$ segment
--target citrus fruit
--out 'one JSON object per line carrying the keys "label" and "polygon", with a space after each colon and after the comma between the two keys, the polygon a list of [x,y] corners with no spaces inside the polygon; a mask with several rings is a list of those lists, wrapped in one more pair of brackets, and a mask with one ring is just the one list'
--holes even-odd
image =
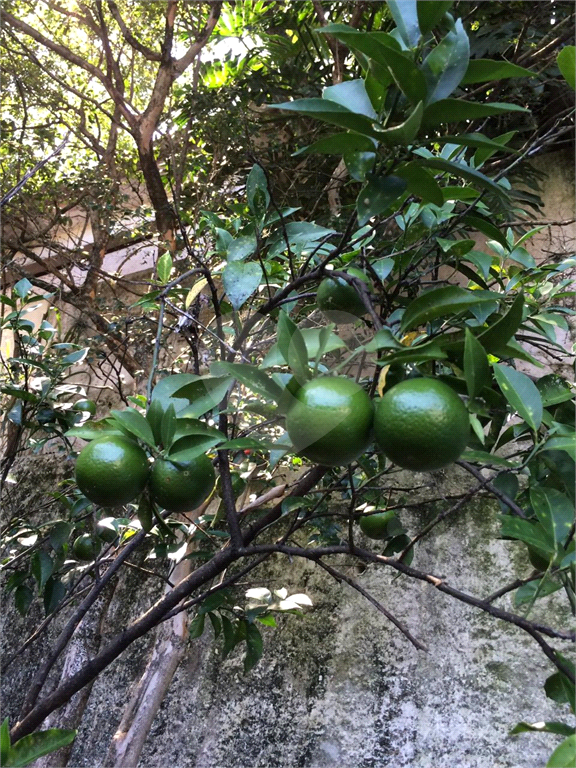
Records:
{"label": "citrus fruit", "polygon": [[312,380],[303,385],[296,393],[295,400],[286,417],[286,429],[295,449],[310,460],[326,466],[337,466],[349,463],[366,450],[370,442],[373,417],[373,404],[366,392],[355,382],[347,378],[333,377],[320,377]]}
{"label": "citrus fruit", "polygon": [[364,515],[359,519],[359,526],[363,533],[370,538],[375,539],[383,539],[387,538],[388,532],[388,523],[394,518],[395,514],[393,510],[386,510],[381,512],[375,512]]}
{"label": "citrus fruit", "polygon": [[105,506],[114,506],[124,504],[134,499],[145,487],[149,472],[149,463],[145,452],[136,443],[124,436],[109,435],[98,438],[89,443],[80,453],[76,462],[76,479],[78,486],[84,495],[93,502]]}
{"label": "citrus fruit", "polygon": [[181,462],[177,465],[168,460],[157,459],[153,466],[150,481],[150,489],[152,500],[165,509],[172,512],[183,512],[195,509],[210,495],[215,483],[215,473],[211,460],[203,454],[187,462]]}
{"label": "citrus fruit", "polygon": [[[317,305],[329,318],[339,322],[349,322],[355,318],[363,316],[367,311],[363,301],[356,288],[341,277],[326,277],[319,285],[316,298]],[[352,276],[367,282],[366,275],[358,270],[352,268],[347,271]]]}
{"label": "citrus fruit", "polygon": [[80,560],[90,561],[95,559],[100,549],[100,544],[88,534],[83,534],[76,538],[72,546],[72,550],[75,557]]}
{"label": "citrus fruit", "polygon": [[95,415],[97,408],[96,404],[93,400],[79,400],[74,403],[72,410],[82,412],[88,412],[91,416]]}
{"label": "citrus fruit", "polygon": [[416,378],[402,381],[387,392],[376,405],[374,424],[374,432],[376,441],[386,456],[398,466],[415,471],[428,471],[441,468],[458,459],[466,447],[469,436],[469,418],[466,408],[460,398],[449,386],[438,380],[427,378]]}

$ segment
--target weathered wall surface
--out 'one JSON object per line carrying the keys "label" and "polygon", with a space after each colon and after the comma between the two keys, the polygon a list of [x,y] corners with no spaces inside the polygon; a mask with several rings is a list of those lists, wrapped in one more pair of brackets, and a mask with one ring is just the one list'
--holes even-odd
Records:
{"label": "weathered wall surface", "polygon": [[[282,617],[277,629],[264,628],[265,646],[263,661],[247,676],[242,675],[242,650],[221,661],[221,641],[214,641],[211,628],[200,640],[191,641],[150,732],[139,764],[140,768],[274,768],[374,768],[387,765],[402,768],[535,768],[544,764],[558,739],[550,735],[526,734],[511,738],[507,733],[518,720],[563,719],[565,712],[544,697],[542,685],[553,669],[533,640],[521,631],[454,600],[425,584],[372,565],[361,572],[343,557],[337,566],[356,579],[428,646],[428,652],[419,651],[359,594],[309,563],[295,562],[289,569],[285,558],[252,574],[246,586],[263,586],[307,593],[315,604],[303,618]],[[498,507],[479,497],[453,518],[445,520],[418,548],[414,565],[475,596],[487,596],[508,579],[530,573],[520,544],[496,540]],[[119,723],[131,683],[139,678],[147,661],[151,638],[144,638],[121,657],[93,685],[69,766],[103,767],[109,743]],[[119,585],[101,628],[103,643],[160,593],[160,586],[132,571]],[[5,711],[11,715],[39,655],[38,651],[3,675]],[[459,492],[467,481],[460,469],[453,472],[416,476],[422,498]],[[557,626],[569,623],[554,595],[539,603],[534,615]],[[427,513],[417,509],[399,513],[412,534],[428,521]],[[22,640],[22,633],[11,620],[5,635],[6,646]],[[413,481],[415,477],[399,473],[398,486]],[[496,604],[511,608],[508,596]]]}

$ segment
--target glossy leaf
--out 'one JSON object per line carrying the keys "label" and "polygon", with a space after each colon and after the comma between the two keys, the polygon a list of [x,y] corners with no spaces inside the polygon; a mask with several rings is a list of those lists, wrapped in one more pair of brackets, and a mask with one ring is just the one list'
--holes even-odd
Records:
{"label": "glossy leaf", "polygon": [[420,30],[418,18],[417,4],[416,0],[387,0],[388,7],[393,17],[399,32],[407,47],[412,48],[417,46],[420,38]]}
{"label": "glossy leaf", "polygon": [[373,171],[376,157],[375,152],[352,152],[350,153],[345,153],[343,158],[347,169],[351,177],[357,181],[364,181],[367,175]]}
{"label": "glossy leaf", "polygon": [[407,188],[409,192],[425,201],[441,207],[444,203],[444,199],[442,190],[435,180],[432,174],[416,162],[410,162],[396,169],[396,174],[402,178],[407,182]]}
{"label": "glossy leaf", "polygon": [[269,108],[286,110],[313,117],[326,123],[350,130],[362,135],[377,138],[373,125],[375,121],[363,115],[355,113],[337,103],[326,99],[310,98],[277,104],[268,104]]}
{"label": "glossy leaf", "polygon": [[44,590],[43,599],[46,616],[52,613],[62,600],[66,594],[66,588],[59,578],[52,576],[47,581]]}
{"label": "glossy leaf", "polygon": [[572,768],[576,763],[576,735],[574,734],[568,737],[556,748],[550,757],[546,765],[546,768]]}
{"label": "glossy leaf", "polygon": [[535,486],[530,489],[530,501],[533,509],[540,523],[551,539],[559,544],[563,544],[569,535],[574,519],[574,509],[569,499],[557,489],[543,486]]}
{"label": "glossy leaf", "polygon": [[550,540],[545,531],[540,524],[509,515],[500,515],[501,527],[501,535],[504,537],[519,540],[548,554],[553,555],[555,551],[555,547],[554,542]]}
{"label": "glossy leaf", "polygon": [[415,105],[425,101],[427,94],[426,81],[423,73],[415,64],[409,55],[386,46],[381,46],[379,58],[379,63],[387,69],[396,85],[404,94],[411,103]]}
{"label": "glossy leaf", "polygon": [[147,419],[138,411],[132,408],[128,408],[123,411],[114,410],[110,411],[115,421],[130,433],[150,446],[154,446],[155,442],[154,435],[151,427]]}
{"label": "glossy leaf", "polygon": [[535,77],[536,73],[512,63],[501,60],[499,61],[487,59],[472,59],[470,62],[461,82],[461,85],[465,85],[509,78],[522,77]]}
{"label": "glossy leaf", "polygon": [[299,383],[303,383],[310,378],[310,374],[308,366],[308,353],[304,339],[301,332],[296,325],[283,310],[280,310],[277,329],[278,339],[278,346],[281,354],[296,377]]}
{"label": "glossy leaf", "polygon": [[197,378],[197,380],[184,385],[175,392],[179,397],[185,397],[189,402],[187,406],[182,409],[176,411],[179,418],[197,418],[214,409],[222,400],[226,394],[231,383],[230,376],[203,376]]}
{"label": "glossy leaf", "polygon": [[365,350],[368,352],[374,352],[380,349],[404,349],[403,345],[397,340],[389,329],[383,328],[376,333],[370,342],[365,345]]}
{"label": "glossy leaf", "polygon": [[480,333],[478,339],[487,352],[494,353],[503,348],[515,334],[519,328],[523,318],[524,298],[523,294],[519,293],[514,300],[508,311],[486,330]]}
{"label": "glossy leaf", "polygon": [[453,0],[420,0],[417,4],[417,11],[420,30],[423,36],[432,30],[450,9],[453,4]]}
{"label": "glossy leaf", "polygon": [[545,597],[562,589],[562,585],[550,578],[543,577],[543,578],[528,582],[516,590],[514,597],[514,606],[517,607],[527,604],[532,604],[536,599]]}
{"label": "glossy leaf", "polygon": [[75,738],[78,731],[74,730],[54,729],[35,732],[23,737],[12,745],[9,752],[7,761],[1,764],[7,768],[20,768],[28,765],[43,756],[70,744]]}
{"label": "glossy leaf", "polygon": [[445,98],[454,91],[461,81],[467,69],[470,55],[470,49],[468,37],[463,27],[461,19],[457,19],[454,29],[450,30],[437,46],[435,46],[423,62],[422,68],[426,78],[428,90],[427,105]]}
{"label": "glossy leaf", "polygon": [[379,125],[375,125],[375,130],[380,142],[388,146],[407,146],[415,140],[419,131],[424,111],[424,107],[423,102],[418,102],[414,109],[403,123],[388,128],[384,128]]}
{"label": "glossy leaf", "polygon": [[342,82],[332,86],[325,87],[323,91],[322,98],[339,104],[354,113],[364,115],[372,120],[377,120],[378,116],[375,111],[366,90],[365,84],[363,79],[356,79]]}
{"label": "glossy leaf", "polygon": [[247,673],[258,663],[262,656],[263,652],[263,639],[261,633],[255,625],[256,624],[248,623],[246,625],[246,653],[244,659],[244,673]]}
{"label": "glossy leaf", "polygon": [[525,732],[548,732],[566,736],[570,735],[574,732],[574,728],[562,722],[548,721],[530,724],[525,722],[520,722],[510,731],[510,735],[514,735]]}
{"label": "glossy leaf", "polygon": [[474,336],[468,328],[466,328],[465,335],[464,358],[464,373],[467,386],[468,394],[472,399],[479,394],[483,387],[488,385],[490,381],[490,369],[486,352],[482,345]]}
{"label": "glossy leaf", "polygon": [[503,364],[493,364],[496,379],[502,393],[514,411],[520,415],[533,430],[537,430],[541,424],[543,411],[540,393],[530,378],[523,373]]}
{"label": "glossy leaf", "polygon": [[447,98],[438,101],[425,108],[423,119],[423,125],[429,128],[448,123],[455,123],[465,120],[473,120],[484,117],[512,112],[528,112],[528,109],[509,103],[491,103],[469,102],[459,99]]}
{"label": "glossy leaf", "polygon": [[242,261],[252,255],[256,251],[257,245],[255,237],[251,236],[243,236],[238,238],[231,240],[228,246],[226,256],[228,262]]}
{"label": "glossy leaf", "polygon": [[339,155],[357,151],[362,152],[373,151],[376,141],[368,137],[353,133],[341,133],[323,138],[313,144],[303,148],[293,154],[300,155],[317,153],[324,154],[335,154]]}
{"label": "glossy leaf", "polygon": [[34,593],[27,585],[19,585],[14,592],[14,604],[21,616],[25,616],[27,613],[34,598]]}
{"label": "glossy leaf", "polygon": [[44,550],[40,550],[32,554],[30,562],[30,568],[32,573],[38,584],[38,589],[40,593],[43,590],[45,583],[52,574],[54,569],[54,564],[52,559]]}
{"label": "glossy leaf", "polygon": [[557,57],[557,64],[564,78],[572,89],[576,89],[576,49],[574,45],[569,45],[564,47]]}
{"label": "glossy leaf", "polygon": [[156,269],[158,281],[164,286],[169,281],[171,272],[173,267],[173,263],[172,258],[169,252],[166,252],[160,256],[157,262]]}
{"label": "glossy leaf", "polygon": [[441,288],[431,290],[419,296],[408,306],[402,318],[401,325],[402,332],[431,321],[437,318],[452,315],[463,312],[474,306],[500,299],[500,295],[489,291],[472,291],[456,286],[446,286]]}
{"label": "glossy leaf", "polygon": [[359,226],[363,226],[372,218],[386,211],[404,192],[406,188],[406,181],[397,176],[392,175],[384,177],[369,176],[367,184],[363,187],[358,196],[356,205],[358,214],[358,222]]}
{"label": "glossy leaf", "polygon": [[[320,334],[327,329],[323,329],[315,328],[308,328],[300,330],[306,346],[308,360],[316,360],[320,351]],[[274,344],[268,352],[260,365],[262,369],[285,365],[287,361],[282,354],[278,344]],[[337,334],[330,332],[323,349],[322,354],[326,354],[335,350],[346,348],[346,344],[342,340]]]}
{"label": "glossy leaf", "polygon": [[208,435],[192,435],[184,436],[174,442],[168,451],[167,458],[171,461],[177,463],[187,463],[205,453],[224,440],[224,435],[217,436]]}
{"label": "glossy leaf", "polygon": [[506,239],[505,237],[499,228],[479,215],[474,215],[468,214],[462,218],[468,224],[489,238],[498,242],[504,247],[506,247]]}
{"label": "glossy leaf", "polygon": [[234,261],[227,264],[222,273],[222,281],[227,295],[234,309],[239,310],[248,298],[254,294],[258,288],[263,275],[262,270],[259,264],[249,262],[247,263]]}
{"label": "glossy leaf", "polygon": [[223,361],[217,361],[211,365],[211,373],[217,376],[227,374],[241,383],[249,389],[267,399],[277,402],[282,394],[282,388],[260,369],[251,365],[239,363],[230,363]]}
{"label": "glossy leaf", "polygon": [[247,177],[246,190],[246,194],[249,208],[254,215],[261,218],[268,208],[270,201],[270,196],[266,176],[261,166],[255,163]]}
{"label": "glossy leaf", "polygon": [[161,441],[164,448],[169,447],[172,443],[176,430],[176,418],[174,405],[171,403],[166,411],[162,414],[161,429]]}
{"label": "glossy leaf", "polygon": [[433,158],[426,158],[417,162],[422,165],[437,169],[459,177],[473,183],[479,187],[487,190],[502,196],[507,196],[506,190],[484,174],[468,166],[463,165],[459,163],[443,159],[438,157]]}

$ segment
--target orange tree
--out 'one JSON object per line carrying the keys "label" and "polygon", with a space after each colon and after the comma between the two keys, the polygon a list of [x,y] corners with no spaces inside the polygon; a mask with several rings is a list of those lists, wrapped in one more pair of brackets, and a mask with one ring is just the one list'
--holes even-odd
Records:
{"label": "orange tree", "polygon": [[[325,88],[321,95],[268,105],[270,112],[303,131],[315,125],[316,141],[297,152],[339,162],[340,206],[321,222],[308,220],[303,210],[278,203],[267,163],[255,161],[246,178],[244,198],[219,211],[204,213],[192,236],[185,214],[174,211],[190,270],[178,274],[169,251],[158,258],[155,283],[137,305],[157,317],[156,345],[146,393],[132,398],[132,406],[70,428],[63,438],[102,439],[107,435],[132,439],[179,489],[200,456],[220,474],[214,490],[211,473],[199,496],[191,491],[190,509],[211,492],[195,525],[184,524],[148,487],[117,516],[99,510],[95,498],[75,496],[75,517],[46,529],[30,554],[30,569],[15,568],[8,585],[23,613],[33,598],[31,583],[34,578],[49,613],[57,612],[69,593],[74,565],[67,557],[71,543],[103,515],[118,535],[112,547],[94,554],[98,575],[33,680],[11,738],[20,739],[101,672],[134,641],[177,612],[189,611],[191,636],[201,635],[207,615],[224,642],[224,654],[244,642],[247,672],[262,656],[261,623],[273,624],[274,603],[262,597],[241,613],[232,611],[235,582],[274,555],[309,559],[364,593],[359,584],[330,565],[331,556],[345,554],[421,581],[531,635],[556,669],[547,682],[546,695],[573,708],[574,666],[554,645],[574,638],[572,631],[528,619],[528,611],[538,598],[562,590],[574,608],[574,388],[559,375],[528,375],[539,349],[561,360],[566,350],[556,339],[556,329],[567,330],[570,259],[537,263],[529,249],[535,229],[525,208],[536,201],[510,182],[525,159],[562,133],[572,118],[573,107],[560,114],[553,125],[534,130],[528,105],[535,72],[507,60],[471,57],[471,33],[450,2],[390,2],[372,18],[371,32],[342,23],[324,23],[317,36],[347,52],[350,77]],[[414,392],[449,391],[458,433],[458,449],[447,452],[476,482],[422,531],[408,531],[395,511],[403,505],[386,483],[408,448],[372,439],[373,408],[390,388],[389,371],[396,381],[418,379]],[[501,506],[501,538],[522,541],[535,571],[487,596],[469,594],[411,565],[419,541],[444,519],[448,519],[480,490],[491,493]],[[150,546],[160,557],[182,545],[176,533],[199,545],[197,567],[50,694],[42,694],[44,683],[77,624],[133,551]],[[193,372],[159,369],[159,353],[167,337],[167,317],[194,329],[211,367],[203,373],[196,355]],[[315,304],[316,288],[329,278],[349,287],[350,313],[339,303],[337,318]],[[404,416],[416,448],[426,456],[435,450],[435,435],[417,409]],[[566,45],[558,56],[556,85],[567,94],[574,85],[574,48]],[[557,759],[570,759],[575,743],[569,727],[556,722],[548,730],[565,736]],[[375,543],[361,538],[373,528],[364,521],[372,514],[386,516]],[[18,291],[6,300],[12,309],[5,323],[21,324]],[[421,649],[425,643],[380,606],[410,643]],[[490,96],[508,82],[519,83],[505,103]],[[246,503],[245,478],[258,479],[259,496]],[[515,612],[497,606],[498,598],[514,591]],[[192,310],[202,293],[211,306],[205,317]],[[215,588],[208,583],[226,570],[226,578]],[[177,511],[188,511],[179,490]],[[387,432],[385,416],[376,431]]]}

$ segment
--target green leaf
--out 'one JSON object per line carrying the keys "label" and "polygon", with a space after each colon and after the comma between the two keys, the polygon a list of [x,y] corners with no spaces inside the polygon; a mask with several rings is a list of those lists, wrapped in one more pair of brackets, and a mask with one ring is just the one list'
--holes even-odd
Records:
{"label": "green leaf", "polygon": [[432,174],[416,162],[410,162],[399,167],[396,171],[397,175],[404,179],[407,183],[408,191],[415,196],[419,197],[424,201],[442,207],[444,203],[444,199],[442,190],[435,180]]}
{"label": "green leaf", "polygon": [[171,462],[178,463],[187,463],[197,458],[208,451],[224,439],[224,434],[219,436],[211,435],[187,435],[175,441],[170,448],[168,452],[168,458]]}
{"label": "green leaf", "polygon": [[222,626],[221,621],[218,615],[212,612],[210,612],[207,614],[212,624],[215,638],[218,638],[222,631]]}
{"label": "green leaf", "polygon": [[501,317],[486,330],[479,334],[478,339],[487,352],[497,354],[509,341],[514,335],[520,326],[523,317],[524,297],[522,293],[519,293],[506,313]]}
{"label": "green leaf", "polygon": [[247,673],[258,663],[262,656],[263,652],[263,641],[261,633],[254,623],[247,623],[246,628],[246,653],[244,659],[244,673]]}
{"label": "green leaf", "polygon": [[525,732],[547,732],[567,736],[573,734],[574,728],[564,723],[551,721],[530,724],[523,722],[518,723],[510,732],[510,735],[514,735]]}
{"label": "green leaf", "polygon": [[483,387],[489,385],[490,379],[490,369],[486,352],[484,348],[471,332],[469,328],[466,328],[465,333],[464,362],[464,374],[466,381],[468,394],[472,399],[479,394]]}
{"label": "green leaf", "polygon": [[413,105],[417,105],[421,102],[425,101],[427,95],[426,82],[424,75],[420,69],[414,63],[410,56],[393,48],[381,45],[378,56],[378,63],[382,65],[388,71],[396,85]]}
{"label": "green leaf", "polygon": [[478,305],[500,299],[501,295],[490,291],[472,291],[456,286],[447,286],[431,290],[421,295],[409,304],[403,315],[401,323],[401,332],[405,332],[411,328],[427,323],[434,319],[459,313]]}
{"label": "green leaf", "polygon": [[[516,135],[517,131],[510,131],[498,136],[492,138],[491,143],[497,146],[491,148],[488,146],[478,148],[474,156],[474,163],[476,167],[480,167],[484,162],[498,152],[505,151],[512,151],[518,154],[518,150],[514,150],[505,147],[506,144]],[[522,238],[521,238],[518,244],[521,242]]]}
{"label": "green leaf", "polygon": [[364,181],[369,173],[373,171],[376,157],[375,152],[354,152],[350,153],[346,153],[343,158],[347,169],[351,177],[352,178],[357,181]]}
{"label": "green leaf", "polygon": [[535,547],[550,555],[554,554],[555,550],[554,544],[548,537],[545,531],[540,524],[513,516],[505,515],[500,515],[501,527],[501,534],[503,537],[515,539],[522,541],[528,545]]}
{"label": "green leaf", "polygon": [[516,590],[514,598],[514,606],[518,607],[525,604],[532,604],[538,598],[542,598],[562,589],[562,584],[546,577],[542,577],[544,578],[531,581],[523,585]]}
{"label": "green leaf", "polygon": [[447,355],[440,346],[437,341],[433,340],[424,343],[399,349],[377,362],[377,365],[391,365],[395,363],[405,364],[411,362],[424,362],[430,360],[439,360],[446,359]]}
{"label": "green leaf", "polygon": [[323,91],[322,98],[339,104],[354,113],[364,115],[372,120],[377,120],[378,116],[373,107],[365,87],[365,83],[363,79],[356,79],[342,82],[332,86],[325,87]]}
{"label": "green leaf", "polygon": [[231,383],[231,378],[227,376],[221,376],[203,375],[175,390],[174,394],[180,398],[184,397],[187,401],[187,406],[176,411],[179,418],[197,418],[217,407],[226,394]]}
{"label": "green leaf", "polygon": [[536,73],[507,61],[499,61],[487,59],[472,59],[469,64],[460,85],[465,85],[509,78],[522,77],[535,77]]}
{"label": "green leaf", "polygon": [[54,568],[54,564],[52,559],[44,550],[39,550],[32,555],[30,562],[30,568],[32,573],[38,584],[39,593],[40,591],[41,593],[48,578],[52,575]]}
{"label": "green leaf", "polygon": [[47,616],[54,611],[66,594],[66,588],[62,582],[58,578],[51,576],[46,583],[43,596],[45,612]]}
{"label": "green leaf", "polygon": [[34,594],[28,586],[24,585],[19,585],[14,592],[14,598],[15,606],[21,616],[25,616],[34,598]]}
{"label": "green leaf", "polygon": [[326,123],[350,130],[362,135],[377,138],[373,125],[374,121],[364,115],[355,113],[335,102],[327,99],[310,98],[277,104],[268,104],[268,108],[287,110],[313,117]]}
{"label": "green leaf", "polygon": [[156,268],[158,281],[164,286],[169,281],[173,265],[172,257],[169,252],[166,252],[160,256],[157,262]]}
{"label": "green leaf", "polygon": [[302,384],[310,378],[310,373],[308,365],[308,351],[302,334],[296,325],[282,309],[279,314],[277,329],[278,342],[278,346],[283,357],[291,369],[299,383]]}
{"label": "green leaf", "polygon": [[132,408],[128,408],[123,411],[112,410],[111,413],[115,421],[130,433],[150,446],[154,446],[155,442],[154,435],[147,419],[138,411]]}
{"label": "green leaf", "polygon": [[513,410],[517,412],[534,431],[538,430],[542,420],[543,409],[540,394],[531,379],[520,371],[502,364],[493,364],[496,379],[501,391]]}
{"label": "green leaf", "polygon": [[534,511],[540,523],[552,541],[562,544],[566,541],[574,521],[574,508],[569,499],[557,489],[543,486],[536,486],[530,489],[530,501]]}
{"label": "green leaf", "polygon": [[512,462],[499,456],[482,451],[467,451],[462,454],[461,459],[464,461],[482,464],[510,467],[512,468],[516,465]]}
{"label": "green leaf", "polygon": [[[573,682],[562,672],[558,671],[546,679],[544,686],[547,697],[560,704],[568,703],[574,711],[575,699],[575,687]],[[574,672],[574,663],[560,654],[556,655]]]}
{"label": "green leaf", "polygon": [[479,118],[511,112],[529,112],[528,109],[509,103],[490,103],[470,102],[453,98],[448,98],[437,101],[425,108],[423,119],[423,125],[429,128],[448,123],[455,123],[465,120],[474,120]]}
{"label": "green leaf", "polygon": [[572,89],[576,89],[576,49],[574,45],[569,45],[564,47],[557,57],[557,64],[563,77]]}
{"label": "green leaf", "polygon": [[[325,328],[305,328],[300,331],[304,340],[307,352],[307,360],[316,360],[320,351],[320,337]],[[285,365],[287,362],[280,351],[279,344],[274,344],[268,352],[260,365],[262,369]],[[321,355],[327,354],[338,349],[346,348],[344,341],[334,332],[330,331]]]}
{"label": "green leaf", "polygon": [[174,405],[171,403],[168,408],[163,414],[161,424],[161,440],[163,448],[168,448],[172,443],[176,429],[176,418]]}
{"label": "green leaf", "polygon": [[460,83],[467,69],[470,56],[470,50],[468,36],[463,27],[461,19],[457,19],[454,29],[450,30],[438,45],[434,47],[423,63],[422,68],[426,78],[428,90],[427,104],[429,104],[448,97]]}
{"label": "green leaf", "polygon": [[417,136],[421,124],[424,111],[423,102],[418,102],[414,109],[406,119],[402,123],[388,128],[384,128],[379,125],[375,125],[375,131],[380,141],[387,146],[407,146],[413,142]]}
{"label": "green leaf", "polygon": [[406,188],[406,181],[397,176],[380,177],[369,175],[367,184],[363,187],[358,196],[356,205],[358,213],[358,222],[359,226],[363,226],[372,218],[384,212],[402,195]]}
{"label": "green leaf", "polygon": [[536,262],[534,258],[525,248],[521,247],[515,247],[511,252],[508,257],[510,259],[519,263],[523,266],[528,269],[532,269],[536,267]]}
{"label": "green leaf", "polygon": [[226,256],[228,262],[238,261],[242,261],[253,254],[256,250],[257,244],[255,237],[251,236],[243,236],[232,240],[228,244]]}
{"label": "green leaf", "polygon": [[266,176],[262,167],[258,164],[254,164],[247,178],[246,191],[248,205],[252,213],[256,216],[262,218],[268,208],[270,201],[270,196]]}
{"label": "green leaf", "polygon": [[449,10],[453,4],[453,0],[420,0],[417,3],[417,9],[419,25],[422,35],[424,35],[433,29]]}
{"label": "green leaf", "polygon": [[251,437],[244,437],[224,442],[219,446],[219,450],[247,450],[266,451],[282,449],[288,450],[291,446],[287,445],[282,446],[275,442],[261,440]]}
{"label": "green leaf", "polygon": [[507,196],[507,191],[491,179],[479,171],[459,163],[443,159],[438,157],[428,158],[416,161],[421,165],[437,169],[450,174],[457,176],[473,183],[480,188],[485,189],[501,196]]}
{"label": "green leaf", "polygon": [[222,654],[225,659],[236,644],[236,630],[233,623],[227,616],[221,615],[223,635],[224,635],[224,642]]}
{"label": "green leaf", "polygon": [[297,151],[294,156],[317,153],[342,155],[346,153],[359,151],[364,152],[373,151],[376,143],[374,140],[360,134],[348,133],[340,133],[331,136],[325,137],[314,143]]}
{"label": "green leaf", "polygon": [[[161,414],[166,411],[170,404],[174,405],[176,415],[179,415],[182,410],[190,404],[188,399],[184,396],[175,397],[174,393],[181,390],[185,384],[191,383],[200,380],[200,376],[193,374],[180,373],[167,376],[159,381],[154,388],[152,392],[150,405],[148,412],[150,415],[149,420],[156,434],[156,424],[158,421],[158,429],[161,422]],[[160,442],[160,434],[158,436]]]}
{"label": "green leaf", "polygon": [[5,718],[2,723],[0,727],[0,763],[2,766],[6,765],[10,748],[9,719]]}
{"label": "green leaf", "polygon": [[[150,425],[155,439],[155,444],[161,444],[162,440],[161,426],[164,412],[165,412],[160,399],[152,399],[146,413],[146,419]],[[169,403],[173,408],[175,408],[174,403]]]}
{"label": "green leaf", "polygon": [[417,4],[416,0],[388,0],[387,4],[401,36],[407,47],[416,47],[420,38],[420,30],[418,17]]}
{"label": "green leaf", "polygon": [[258,288],[263,276],[262,269],[259,264],[253,263],[246,263],[234,261],[227,264],[222,273],[222,281],[230,302],[235,310],[239,310],[245,302]]}
{"label": "green leaf", "polygon": [[248,364],[236,363],[230,363],[223,361],[218,361],[213,363],[210,369],[213,374],[217,376],[226,374],[234,378],[252,391],[260,395],[269,400],[273,400],[277,403],[283,392],[282,388],[261,370],[254,366]]}
{"label": "green leaf", "polygon": [[463,217],[463,221],[489,238],[499,242],[503,247],[507,247],[506,239],[502,232],[495,225],[478,215],[471,215],[469,214]]}
{"label": "green leaf", "polygon": [[28,765],[43,756],[70,744],[75,738],[77,734],[77,730],[53,729],[42,731],[37,731],[22,738],[12,745],[9,754],[7,762],[3,763],[7,768],[19,768]]}
{"label": "green leaf", "polygon": [[78,363],[83,362],[87,356],[90,348],[83,348],[67,355],[62,358],[60,362],[63,365],[67,366]]}
{"label": "green leaf", "polygon": [[21,299],[23,299],[32,291],[33,287],[32,283],[26,278],[23,278],[14,285],[13,289],[13,293],[17,295]]}
{"label": "green leaf", "polygon": [[397,340],[389,329],[383,328],[376,333],[371,341],[365,345],[365,350],[370,353],[377,351],[380,349],[405,349],[401,343]]}
{"label": "green leaf", "polygon": [[550,757],[546,765],[546,768],[573,768],[576,762],[576,735],[573,734],[565,739],[554,751]]}
{"label": "green leaf", "polygon": [[191,639],[195,639],[199,637],[203,634],[204,630],[205,622],[205,613],[200,613],[190,622],[189,629],[189,636]]}

